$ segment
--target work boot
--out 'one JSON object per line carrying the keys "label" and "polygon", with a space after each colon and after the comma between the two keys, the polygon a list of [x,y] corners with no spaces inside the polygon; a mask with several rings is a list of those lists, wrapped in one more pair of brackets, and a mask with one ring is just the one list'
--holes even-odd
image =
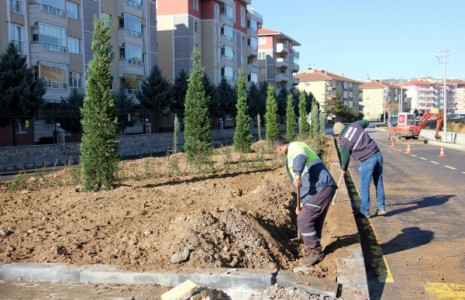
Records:
{"label": "work boot", "polygon": [[311,266],[323,260],[324,256],[323,251],[322,253],[321,247],[316,247],[318,248],[311,249],[306,251],[305,257],[300,260],[300,265],[307,266]]}
{"label": "work boot", "polygon": [[385,209],[378,209],[376,215],[377,216],[385,216],[387,213]]}

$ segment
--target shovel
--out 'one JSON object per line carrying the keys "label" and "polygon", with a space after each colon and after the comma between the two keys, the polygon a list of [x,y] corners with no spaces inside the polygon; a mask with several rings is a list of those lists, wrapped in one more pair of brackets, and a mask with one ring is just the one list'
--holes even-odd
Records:
{"label": "shovel", "polygon": [[[300,213],[301,209],[300,202],[300,187],[296,189],[296,211]],[[300,230],[297,222],[297,236],[296,238],[292,238],[291,241],[301,240],[300,239]]]}
{"label": "shovel", "polygon": [[341,173],[341,175],[337,184],[338,188],[335,193],[332,200],[332,205],[335,205],[336,203],[336,199],[337,193],[339,190],[339,188],[341,184],[342,180],[344,176],[344,173]]}

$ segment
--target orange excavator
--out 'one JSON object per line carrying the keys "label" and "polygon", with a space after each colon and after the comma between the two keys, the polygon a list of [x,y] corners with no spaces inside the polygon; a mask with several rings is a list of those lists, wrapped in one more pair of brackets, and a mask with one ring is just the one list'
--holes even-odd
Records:
{"label": "orange excavator", "polygon": [[388,139],[391,140],[395,137],[402,138],[412,138],[417,139],[421,130],[423,129],[427,121],[432,119],[436,119],[436,123],[435,138],[439,140],[442,139],[438,132],[440,131],[443,119],[443,114],[437,113],[425,113],[417,125],[415,118],[414,113],[400,113],[396,116],[391,116],[390,121],[388,125]]}

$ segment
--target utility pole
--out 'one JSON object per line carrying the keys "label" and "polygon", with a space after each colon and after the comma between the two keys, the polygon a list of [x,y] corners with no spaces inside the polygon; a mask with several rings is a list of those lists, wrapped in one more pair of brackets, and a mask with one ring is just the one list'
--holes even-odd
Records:
{"label": "utility pole", "polygon": [[446,69],[448,54],[447,56],[448,50],[442,50],[442,55],[441,57],[436,54],[432,54],[435,56],[441,61],[442,59],[443,67],[443,97],[444,105],[443,103],[444,114],[443,118],[444,136],[444,141],[447,142],[447,93],[446,89],[447,67]]}

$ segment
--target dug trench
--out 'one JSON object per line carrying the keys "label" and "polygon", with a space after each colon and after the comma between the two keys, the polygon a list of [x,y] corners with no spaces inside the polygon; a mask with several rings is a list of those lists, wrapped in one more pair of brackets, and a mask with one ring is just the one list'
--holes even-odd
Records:
{"label": "dug trench", "polygon": [[[301,243],[293,241],[297,233],[293,190],[284,167],[284,158],[276,155],[264,141],[253,143],[253,153],[240,154],[227,147],[215,149],[210,164],[195,168],[188,164],[182,152],[165,157],[155,157],[119,162],[118,184],[110,191],[83,192],[79,182],[79,169],[70,167],[51,174],[41,174],[40,169],[32,176],[19,175],[0,186],[0,260],[4,265],[15,262],[32,263],[62,263],[76,266],[95,264],[113,265],[123,270],[142,272],[155,271],[174,271],[178,272],[216,268],[228,268],[278,270],[293,271],[297,265],[303,249]],[[300,271],[301,275],[320,278],[333,282],[337,281],[337,261],[353,255],[349,246],[359,244],[358,233],[353,219],[346,216],[351,213],[350,201],[346,192],[338,196],[347,198],[330,207],[323,229],[322,240],[325,259],[316,266]],[[327,136],[321,149],[322,157],[335,179],[340,177],[337,151],[332,137]]]}

